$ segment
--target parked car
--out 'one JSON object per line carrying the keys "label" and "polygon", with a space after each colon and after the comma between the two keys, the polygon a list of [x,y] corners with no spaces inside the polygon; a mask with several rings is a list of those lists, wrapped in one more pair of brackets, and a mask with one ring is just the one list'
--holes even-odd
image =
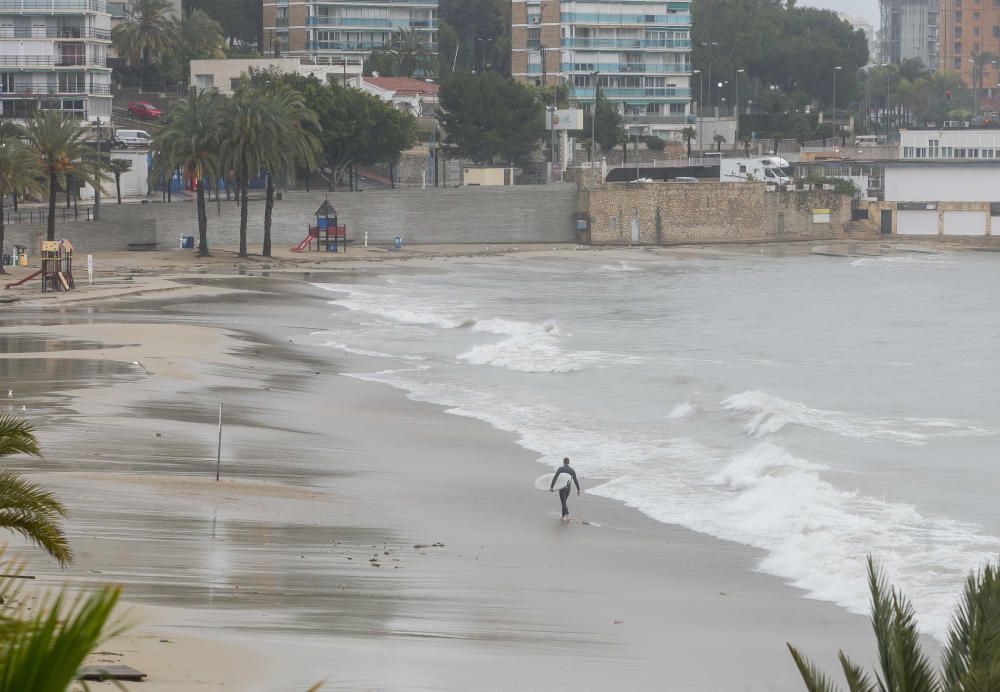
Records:
{"label": "parked car", "polygon": [[121,143],[122,146],[129,147],[149,147],[152,143],[152,137],[146,131],[130,129],[119,129],[115,131],[114,139]]}
{"label": "parked car", "polygon": [[148,102],[140,101],[133,101],[128,104],[128,111],[136,118],[152,120],[162,116],[161,110]]}

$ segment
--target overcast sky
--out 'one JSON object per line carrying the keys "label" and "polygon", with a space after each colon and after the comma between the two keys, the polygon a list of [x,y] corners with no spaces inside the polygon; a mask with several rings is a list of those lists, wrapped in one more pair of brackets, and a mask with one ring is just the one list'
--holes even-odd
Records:
{"label": "overcast sky", "polygon": [[878,0],[799,0],[798,4],[818,7],[832,10],[866,18],[872,23],[874,28],[877,30],[879,25],[879,13]]}

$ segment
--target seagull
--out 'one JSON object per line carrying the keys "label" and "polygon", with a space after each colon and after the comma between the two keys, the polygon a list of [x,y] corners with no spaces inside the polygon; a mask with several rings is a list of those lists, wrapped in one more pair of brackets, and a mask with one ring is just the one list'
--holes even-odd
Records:
{"label": "seagull", "polygon": [[22,413],[26,412],[27,410],[26,405],[22,405],[21,409]]}
{"label": "seagull", "polygon": [[13,392],[12,390],[8,390],[8,398],[12,398],[13,396]]}

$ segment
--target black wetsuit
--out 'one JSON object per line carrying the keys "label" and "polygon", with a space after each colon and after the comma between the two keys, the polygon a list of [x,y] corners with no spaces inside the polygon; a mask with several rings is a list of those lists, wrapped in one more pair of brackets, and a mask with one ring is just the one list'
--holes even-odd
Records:
{"label": "black wetsuit", "polygon": [[[566,473],[570,475],[576,486],[578,492],[580,492],[580,487],[575,470],[568,465],[563,465],[556,472],[550,485],[550,490],[554,488],[560,474]],[[567,501],[572,487],[567,483],[564,487],[560,488],[559,493],[562,509],[562,516],[565,517],[569,515]]]}

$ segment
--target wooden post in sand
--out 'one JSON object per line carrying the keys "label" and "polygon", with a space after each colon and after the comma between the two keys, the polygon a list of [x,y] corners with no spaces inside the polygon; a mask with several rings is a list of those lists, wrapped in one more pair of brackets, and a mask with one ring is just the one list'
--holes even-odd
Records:
{"label": "wooden post in sand", "polygon": [[219,416],[218,439],[217,458],[216,481],[218,482],[220,479],[221,453],[222,433],[223,408],[223,404],[219,403]]}

